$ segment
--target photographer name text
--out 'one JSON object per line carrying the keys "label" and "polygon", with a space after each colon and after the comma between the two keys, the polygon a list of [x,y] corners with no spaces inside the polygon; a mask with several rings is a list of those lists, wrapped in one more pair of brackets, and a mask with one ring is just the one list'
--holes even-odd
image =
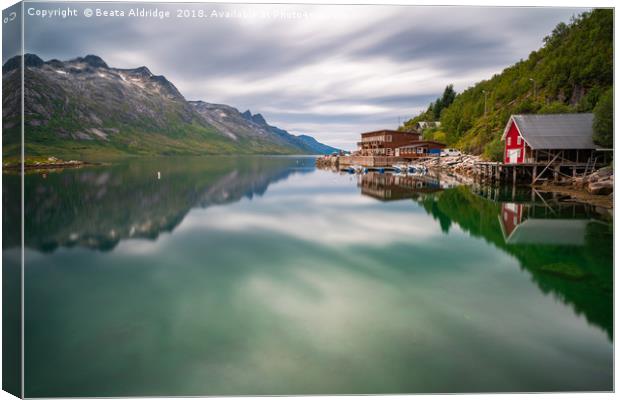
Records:
{"label": "photographer name text", "polygon": [[26,10],[27,16],[45,19],[64,19],[80,17],[91,18],[134,18],[167,19],[173,18],[184,19],[280,19],[284,20],[299,19],[306,19],[311,17],[311,13],[301,10],[279,9],[228,9],[224,10],[212,9],[193,9],[181,8],[173,10],[162,9],[158,8],[133,8],[127,9],[105,8],[86,8],[82,10],[73,7],[47,9],[31,7]]}

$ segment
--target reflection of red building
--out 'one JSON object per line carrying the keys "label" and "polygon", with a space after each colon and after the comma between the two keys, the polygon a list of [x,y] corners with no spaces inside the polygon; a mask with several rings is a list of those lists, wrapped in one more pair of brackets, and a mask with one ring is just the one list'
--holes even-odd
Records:
{"label": "reflection of red building", "polygon": [[[534,204],[502,203],[499,219],[505,243],[512,245],[525,245],[529,244],[546,245],[584,246],[588,224],[592,221],[588,219],[571,219],[559,218],[554,214],[550,217],[543,213],[538,213]],[[543,211],[547,210],[549,206],[545,205]]]}
{"label": "reflection of red building", "polygon": [[522,222],[523,214],[523,204],[507,203],[503,203],[501,207],[501,218],[503,233],[505,238],[509,237],[518,225]]}

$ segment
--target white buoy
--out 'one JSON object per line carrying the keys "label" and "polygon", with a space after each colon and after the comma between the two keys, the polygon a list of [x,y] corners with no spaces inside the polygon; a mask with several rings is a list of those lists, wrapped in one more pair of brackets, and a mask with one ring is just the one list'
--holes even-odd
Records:
{"label": "white buoy", "polygon": [[157,178],[158,180],[161,179],[161,174],[159,170],[157,173]]}

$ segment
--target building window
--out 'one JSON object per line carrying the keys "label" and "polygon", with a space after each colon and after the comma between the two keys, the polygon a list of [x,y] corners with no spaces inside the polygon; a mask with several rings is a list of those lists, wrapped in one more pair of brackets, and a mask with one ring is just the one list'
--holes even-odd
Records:
{"label": "building window", "polygon": [[507,145],[510,146],[511,144],[511,137],[508,137],[507,140]]}
{"label": "building window", "polygon": [[391,135],[387,135],[386,140],[387,142],[391,142],[392,141],[392,137]]}
{"label": "building window", "polygon": [[517,138],[517,145],[520,145],[521,143],[521,138],[519,135]]}

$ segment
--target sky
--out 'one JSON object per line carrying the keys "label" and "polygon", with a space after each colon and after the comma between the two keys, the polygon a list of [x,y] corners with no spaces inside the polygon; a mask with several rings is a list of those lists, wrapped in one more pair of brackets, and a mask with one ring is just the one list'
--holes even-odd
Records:
{"label": "sky", "polygon": [[[227,104],[237,108],[263,114],[269,123],[295,134],[308,134],[327,144],[344,149],[354,149],[360,133],[378,129],[396,129],[399,123],[422,111],[450,84],[459,92],[481,80],[487,79],[541,47],[543,38],[560,22],[565,22],[585,9],[565,8],[373,6],[165,4],[131,3],[32,3],[26,5],[26,12],[40,15],[25,15],[25,50],[47,60],[54,58],[64,60],[91,54],[100,55],[111,67],[128,68],[147,66],[154,74],[163,75],[173,83],[187,99]],[[129,16],[129,10],[136,9],[170,11],[170,16],[163,18]],[[84,16],[85,8],[124,12],[125,16]],[[77,9],[77,15],[63,18],[59,12],[43,19],[42,10],[63,10],[67,7]],[[190,18],[178,17],[178,9],[188,10]]]}

